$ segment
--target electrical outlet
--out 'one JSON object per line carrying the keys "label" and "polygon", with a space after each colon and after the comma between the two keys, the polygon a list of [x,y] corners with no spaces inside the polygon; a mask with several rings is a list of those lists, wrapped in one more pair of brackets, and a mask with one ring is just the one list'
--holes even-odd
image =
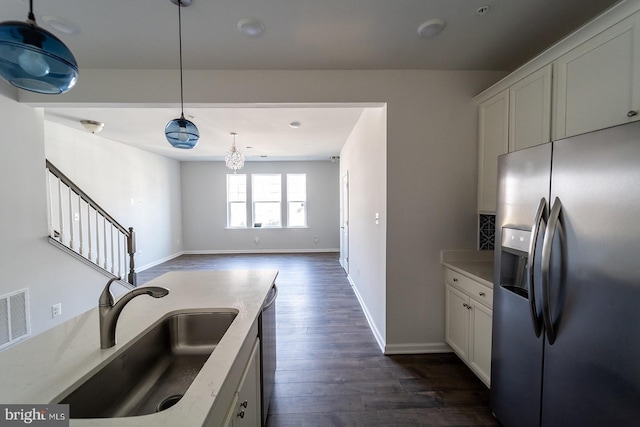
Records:
{"label": "electrical outlet", "polygon": [[61,303],[56,303],[58,304],[52,305],[52,318],[54,318],[60,316],[61,316],[62,312],[61,307]]}

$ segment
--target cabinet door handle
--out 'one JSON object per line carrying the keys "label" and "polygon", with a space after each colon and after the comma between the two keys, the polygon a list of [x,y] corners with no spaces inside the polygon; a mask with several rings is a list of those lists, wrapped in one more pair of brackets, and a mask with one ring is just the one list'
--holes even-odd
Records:
{"label": "cabinet door handle", "polygon": [[627,113],[627,117],[629,117],[630,118],[635,116],[638,115],[638,111],[632,110]]}
{"label": "cabinet door handle", "polygon": [[485,292],[479,292],[479,296],[483,297],[486,296]]}
{"label": "cabinet door handle", "polygon": [[453,282],[458,282],[458,279],[457,278],[453,278]]}
{"label": "cabinet door handle", "polygon": [[468,304],[464,303],[463,302],[463,307],[468,308]]}
{"label": "cabinet door handle", "polygon": [[248,404],[248,401],[246,400],[244,401],[240,404],[241,407],[246,408],[247,408]]}
{"label": "cabinet door handle", "polygon": [[244,410],[241,411],[237,413],[237,417],[242,418],[244,418],[245,414]]}

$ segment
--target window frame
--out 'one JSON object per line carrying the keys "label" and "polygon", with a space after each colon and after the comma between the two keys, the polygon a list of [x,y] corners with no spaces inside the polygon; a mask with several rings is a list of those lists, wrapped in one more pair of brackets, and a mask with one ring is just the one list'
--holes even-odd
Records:
{"label": "window frame", "polygon": [[[286,208],[287,228],[307,228],[308,226],[307,192],[307,173],[286,173]],[[294,203],[302,203],[304,212],[304,220],[302,225],[291,225],[292,216],[290,215],[291,209],[291,205]],[[292,177],[298,177],[300,176],[304,177],[304,184],[303,199],[292,198]]]}
{"label": "window frame", "polygon": [[[247,194],[248,196],[246,174],[227,174],[226,188],[227,216],[227,228],[234,229],[244,229],[248,228],[247,221]],[[234,178],[244,177],[244,201],[234,200],[230,200],[230,180]],[[231,206],[236,204],[240,204],[244,205],[244,225],[232,225],[231,220]]]}
{"label": "window frame", "polygon": [[[307,172],[299,173],[248,173],[244,174],[230,173],[226,173],[226,208],[227,214],[226,229],[253,229],[257,228],[272,229],[297,229],[308,228],[308,209]],[[267,200],[256,200],[255,193],[257,186],[255,184],[255,177],[267,176],[278,177],[279,199]],[[279,225],[267,225],[263,223],[258,227],[256,227],[256,205],[261,203],[278,203],[277,209],[273,209],[279,213]],[[230,195],[230,182],[233,177],[243,177],[244,181],[244,201],[240,200],[231,200]],[[295,199],[291,198],[290,182],[291,176],[304,176],[304,186],[303,199]],[[290,207],[292,203],[304,203],[304,225],[291,225]],[[244,225],[231,225],[231,214],[232,210],[231,206],[237,204],[244,204]]]}
{"label": "window frame", "polygon": [[[251,213],[253,228],[283,228],[282,213],[283,185],[281,173],[259,173],[255,174],[251,174]],[[278,184],[277,189],[278,187],[277,198],[272,199],[266,198],[262,200],[256,198],[257,191],[260,191],[259,185],[256,185],[256,181],[263,177],[277,178]],[[260,221],[260,227],[255,226],[259,222],[255,215],[257,211],[256,206],[261,204],[277,204],[277,209],[274,210],[277,212],[277,224],[267,225]]]}

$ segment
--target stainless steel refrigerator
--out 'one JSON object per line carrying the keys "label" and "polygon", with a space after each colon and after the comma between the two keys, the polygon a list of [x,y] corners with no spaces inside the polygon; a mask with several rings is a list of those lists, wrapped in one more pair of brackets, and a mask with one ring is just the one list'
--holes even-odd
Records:
{"label": "stainless steel refrigerator", "polygon": [[640,426],[640,121],[565,139],[500,156],[496,234],[491,385],[490,405],[496,417],[505,427]]}

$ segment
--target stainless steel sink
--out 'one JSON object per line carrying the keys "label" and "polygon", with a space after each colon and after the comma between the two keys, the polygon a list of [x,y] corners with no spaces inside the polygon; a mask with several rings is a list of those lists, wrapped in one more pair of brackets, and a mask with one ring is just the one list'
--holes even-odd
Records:
{"label": "stainless steel sink", "polygon": [[142,415],[162,411],[176,404],[185,393],[237,315],[237,312],[207,312],[189,313],[185,312],[172,315],[166,318],[140,337],[113,360],[63,398],[58,403],[70,404],[70,418],[100,418]]}

